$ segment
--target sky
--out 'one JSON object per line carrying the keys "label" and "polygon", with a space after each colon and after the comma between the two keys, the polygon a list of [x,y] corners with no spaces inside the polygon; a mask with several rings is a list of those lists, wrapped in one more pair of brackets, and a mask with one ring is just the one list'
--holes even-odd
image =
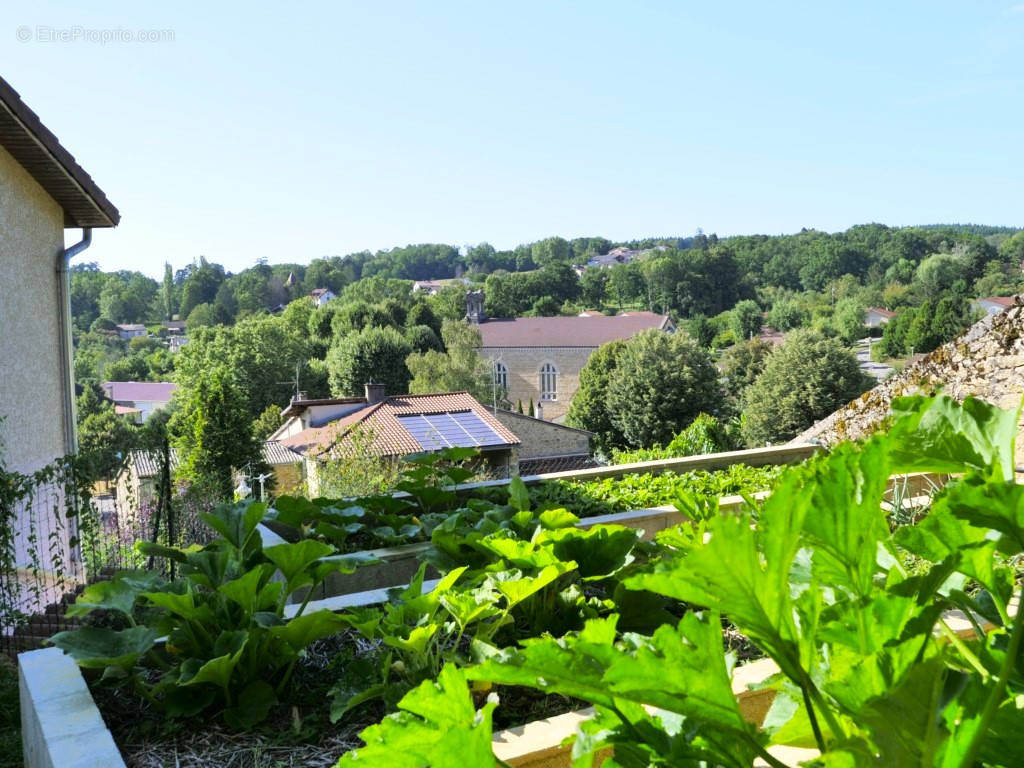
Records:
{"label": "sky", "polygon": [[893,225],[962,222],[1024,226],[1024,2],[967,2],[450,2],[158,3],[71,2],[6,3],[0,26],[0,71],[123,213],[120,227],[95,232],[93,247],[75,260],[162,276],[165,261],[178,269],[202,255],[236,272],[257,261],[307,263],[314,258],[426,242],[466,245],[486,241],[501,249],[550,236],[603,236],[613,240],[668,235],[790,233],[805,227],[833,231],[872,221]]}

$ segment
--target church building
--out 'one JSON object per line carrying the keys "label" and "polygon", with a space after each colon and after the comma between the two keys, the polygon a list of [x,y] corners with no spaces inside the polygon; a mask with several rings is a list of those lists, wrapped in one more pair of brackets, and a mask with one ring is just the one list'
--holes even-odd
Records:
{"label": "church building", "polygon": [[485,316],[483,291],[472,291],[467,294],[467,321],[478,325],[482,339],[481,355],[492,361],[495,378],[511,403],[522,402],[525,408],[530,401],[534,402],[538,417],[561,423],[568,412],[569,404],[579,385],[579,373],[593,352],[601,345],[616,340],[624,340],[651,328],[673,333],[675,328],[668,316],[645,311],[627,312],[612,317],[596,312],[585,312],[578,316],[528,317],[509,319],[492,319]]}

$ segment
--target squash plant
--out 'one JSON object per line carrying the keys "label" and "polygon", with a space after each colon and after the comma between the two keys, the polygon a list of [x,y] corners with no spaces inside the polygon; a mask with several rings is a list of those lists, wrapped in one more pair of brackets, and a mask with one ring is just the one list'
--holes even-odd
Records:
{"label": "squash plant", "polygon": [[[815,747],[819,766],[1014,766],[1024,763],[1024,629],[1011,562],[1024,554],[1024,487],[1014,483],[1014,437],[1020,411],[1003,411],[977,400],[914,397],[895,400],[889,432],[859,445],[845,444],[803,466],[788,470],[760,511],[756,525],[748,512],[709,519],[701,538],[674,537],[672,551],[626,579],[627,585],[681,600],[698,608],[647,636],[618,632],[614,616],[592,620],[579,632],[559,638],[539,637],[504,650],[477,643],[481,665],[447,673],[441,682],[399,702],[400,712],[363,733],[368,746],[343,756],[338,765],[408,766],[426,764],[407,759],[391,747],[418,740],[425,745],[458,741],[478,745],[487,737],[492,703],[476,712],[458,679],[516,685],[583,698],[596,704],[596,716],[582,726],[573,746],[573,767],[589,768],[610,748],[613,752],[604,767],[786,765],[767,750],[772,745]],[[721,620],[723,615],[774,661],[780,672],[763,684],[776,693],[763,724],[747,722],[732,691],[732,659],[724,651]],[[929,514],[916,525],[890,530],[881,505],[889,476],[918,470],[959,476],[936,496]],[[976,626],[972,637],[956,635],[944,619],[950,609],[961,609]],[[463,766],[492,766],[497,761],[478,746]],[[909,551],[927,565],[911,574],[903,567],[900,555]],[[434,712],[459,713],[439,727]],[[429,694],[431,709],[418,706]]]}
{"label": "squash plant", "polygon": [[[430,592],[422,591],[427,563],[423,563],[408,588],[395,592],[383,608],[364,608],[345,615],[351,625],[367,638],[380,641],[387,650],[375,663],[372,659],[349,669],[345,679],[334,688],[333,721],[358,704],[380,696],[390,708],[412,687],[437,676],[446,662],[469,663],[469,644],[505,642],[550,631],[558,634],[583,625],[584,619],[611,612],[614,602],[585,595],[580,584],[608,579],[630,565],[639,533],[620,526],[597,526],[590,530],[576,529],[572,514],[545,512],[538,516],[521,509],[515,529],[502,527],[485,537],[472,530],[465,549],[453,545],[454,553],[466,551],[480,555],[473,566],[443,567],[444,576]],[[520,539],[516,531],[531,534]]]}
{"label": "squash plant", "polygon": [[147,572],[126,572],[88,587],[68,610],[70,616],[84,616],[100,608],[122,616],[123,629],[89,626],[55,635],[51,641],[73,657],[84,668],[103,670],[103,681],[129,685],[172,717],[193,716],[208,711],[220,712],[229,725],[243,729],[261,721],[282,692],[303,649],[312,642],[347,627],[345,620],[326,610],[305,613],[306,602],[292,615],[286,611],[287,598],[298,589],[314,587],[334,571],[349,572],[370,560],[365,557],[332,557],[335,548],[311,539],[264,548],[256,526],[267,512],[262,502],[222,506],[203,518],[220,536],[205,547],[173,548],[142,542],[137,545],[142,554],[171,558],[179,564],[181,578],[170,582]]}

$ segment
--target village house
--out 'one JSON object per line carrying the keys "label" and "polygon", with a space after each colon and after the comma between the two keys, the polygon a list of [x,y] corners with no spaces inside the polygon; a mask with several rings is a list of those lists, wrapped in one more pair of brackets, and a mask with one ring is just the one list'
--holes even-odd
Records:
{"label": "village house", "polygon": [[[4,371],[0,395],[0,451],[6,470],[28,474],[77,449],[68,270],[70,260],[91,245],[92,229],[116,227],[121,215],[99,187],[7,82],[0,78],[0,284],[5,288],[0,303],[0,360]],[[60,596],[60,580],[50,576],[59,568],[64,577],[73,577],[80,559],[75,545],[76,520],[49,528],[54,516],[63,513],[63,486],[58,483],[46,487],[30,499],[15,506],[11,526],[15,564],[38,576],[32,588],[17,591],[19,609],[31,614]],[[82,236],[65,247],[65,229],[82,229]],[[48,543],[38,548],[32,537]],[[29,550],[39,553],[33,560]]]}
{"label": "village house", "polygon": [[426,280],[414,281],[412,288],[412,292],[431,296],[436,294],[445,287],[455,284],[469,285],[470,281],[465,278],[450,278],[446,279]]}
{"label": "village house", "polygon": [[[114,479],[116,509],[121,525],[138,526],[140,510],[154,508],[158,498],[158,482],[161,470],[161,452],[135,450],[126,456]],[[301,489],[303,478],[302,461],[303,457],[289,450],[276,441],[268,440],[263,443],[262,452],[263,461],[269,467],[272,479],[265,483],[266,489],[272,489],[275,495],[294,493]],[[169,457],[171,473],[180,465],[177,450],[171,447]],[[255,478],[247,477],[247,483],[256,486],[254,492],[258,495],[261,489]]]}
{"label": "village house", "polygon": [[129,340],[133,338],[147,336],[148,332],[145,324],[116,324],[116,331],[119,337],[123,340]]}
{"label": "village house", "polygon": [[305,457],[305,473],[309,493],[314,494],[320,491],[319,475],[324,461],[359,454],[389,459],[456,446],[477,448],[484,459],[483,473],[498,477],[595,467],[591,452],[591,433],[504,410],[485,407],[466,392],[386,396],[381,385],[367,384],[364,398],[294,399],[282,412],[283,424],[269,438],[283,447]]}
{"label": "village house", "polygon": [[305,457],[306,482],[310,495],[319,493],[321,465],[324,461],[358,455],[394,459],[417,453],[441,450],[450,447],[471,447],[480,451],[486,473],[500,478],[517,473],[519,439],[467,392],[387,396],[381,384],[366,384],[366,397],[329,400],[294,400],[283,412],[284,424],[269,437],[283,446]]}
{"label": "village house", "polygon": [[996,315],[1015,305],[1015,297],[987,297],[979,298],[970,303],[971,308],[987,315]]}
{"label": "village house", "polygon": [[897,313],[880,307],[866,307],[865,314],[865,325],[870,328],[878,328],[888,323]]}
{"label": "village house", "polygon": [[335,293],[328,288],[317,288],[310,292],[309,296],[317,307],[321,307],[329,301],[338,297]]}
{"label": "village house", "polygon": [[144,423],[154,411],[169,404],[178,384],[170,382],[138,382],[108,381],[101,384],[106,397],[114,403],[116,413],[123,415],[131,415],[137,423]]}
{"label": "village house", "polygon": [[629,312],[613,316],[593,312],[571,317],[529,317],[509,319],[490,319],[485,316],[483,292],[476,291],[467,293],[467,319],[479,327],[482,341],[481,355],[492,362],[495,380],[510,402],[534,403],[538,416],[549,421],[562,421],[579,386],[579,373],[593,352],[601,345],[612,341],[628,339],[643,331],[653,329],[674,333],[675,328],[668,316],[645,311]]}

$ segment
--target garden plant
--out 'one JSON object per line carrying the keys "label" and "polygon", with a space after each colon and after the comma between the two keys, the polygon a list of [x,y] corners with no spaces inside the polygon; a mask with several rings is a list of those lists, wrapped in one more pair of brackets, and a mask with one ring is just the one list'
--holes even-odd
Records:
{"label": "garden plant", "polygon": [[[477,641],[475,666],[447,665],[435,681],[424,681],[398,704],[400,710],[362,733],[366,745],[343,756],[338,766],[493,766],[491,721],[499,701],[474,699],[469,686],[500,683],[568,695],[594,703],[597,714],[581,726],[572,747],[573,768],[623,766],[785,766],[768,749],[775,744],[815,748],[819,766],[1012,766],[1024,763],[1024,671],[1014,563],[1024,552],[1024,487],[1014,483],[1014,443],[1019,411],[1003,411],[976,400],[914,397],[896,400],[889,430],[861,444],[845,444],[805,465],[788,470],[753,520],[750,513],[709,516],[701,536],[664,536],[665,553],[625,580],[627,586],[673,598],[692,606],[677,622],[664,624],[650,635],[619,631],[615,614],[590,620],[578,633],[530,638],[505,649]],[[723,616],[773,660],[779,672],[762,684],[775,692],[773,705],[762,723],[747,722],[732,689],[733,658],[723,650]],[[930,513],[915,525],[891,528],[881,504],[891,474],[929,471],[956,476],[934,499]],[[970,618],[974,631],[963,637],[952,631],[945,617],[954,608]]]}

